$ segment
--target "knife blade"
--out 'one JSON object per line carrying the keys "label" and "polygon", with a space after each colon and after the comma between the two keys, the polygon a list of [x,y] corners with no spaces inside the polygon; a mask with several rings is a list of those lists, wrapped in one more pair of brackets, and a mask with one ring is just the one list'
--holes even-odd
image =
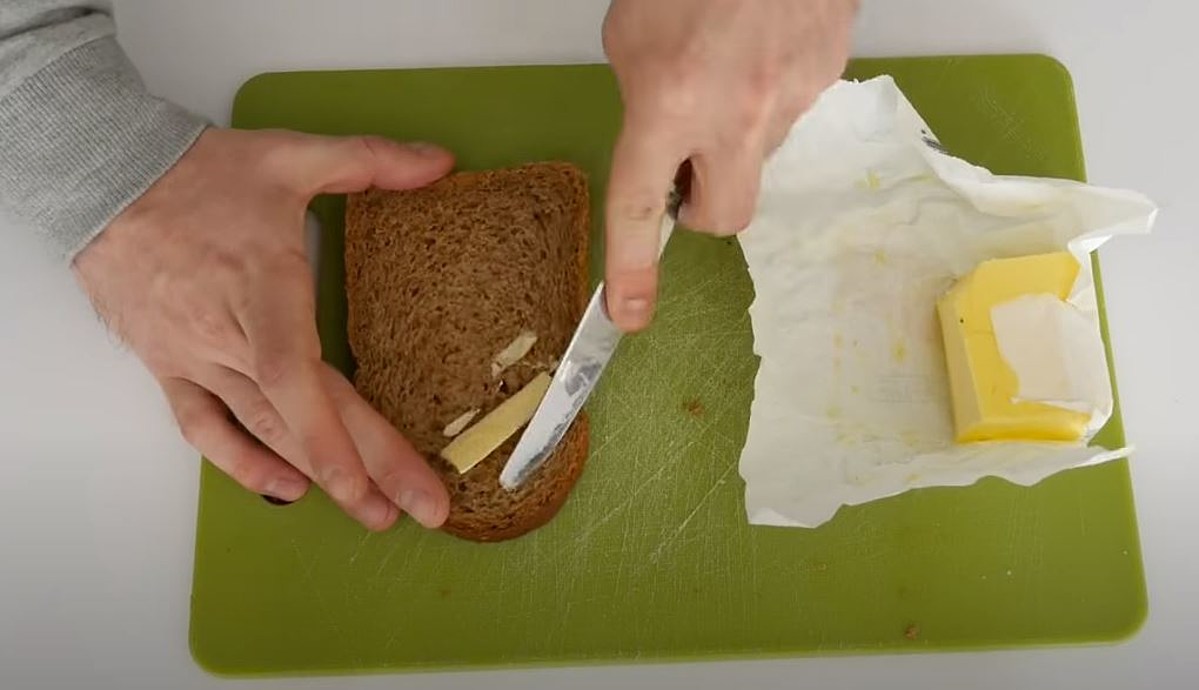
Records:
{"label": "knife blade", "polygon": [[[623,334],[608,317],[604,302],[604,283],[600,282],[596,289],[554,375],[549,388],[501,472],[499,480],[502,487],[509,491],[516,490],[549,459],[589,397],[621,340]],[[659,230],[661,254],[673,230],[682,197],[676,189],[671,192]]]}

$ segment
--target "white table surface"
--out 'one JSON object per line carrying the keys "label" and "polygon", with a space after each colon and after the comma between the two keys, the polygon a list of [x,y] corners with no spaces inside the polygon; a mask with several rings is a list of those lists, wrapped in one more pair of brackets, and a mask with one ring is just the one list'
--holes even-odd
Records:
{"label": "white table surface", "polygon": [[[1199,565],[1194,548],[1199,527],[1199,337],[1194,300],[1199,294],[1199,207],[1193,66],[1199,63],[1195,5],[1181,0],[1004,0],[866,0],[857,31],[855,55],[885,55],[1037,51],[1064,60],[1075,78],[1088,168],[1094,183],[1135,188],[1152,195],[1162,208],[1156,235],[1110,244],[1103,257],[1117,366],[1129,437],[1137,447],[1133,475],[1150,595],[1150,618],[1141,633],[1123,645],[1007,652],[852,658],[252,682],[260,688],[488,688],[640,686],[651,682],[669,687],[884,687],[1069,688],[1196,687],[1198,675]],[[211,678],[193,663],[186,646],[197,484],[196,455],[179,439],[152,380],[102,330],[70,278],[24,229],[0,223],[0,604],[0,688],[201,688],[247,684]],[[602,58],[598,31],[606,0],[394,0],[354,1],[127,0],[116,3],[122,41],[154,90],[219,121],[225,121],[236,86],[257,72],[276,69],[594,61]]]}

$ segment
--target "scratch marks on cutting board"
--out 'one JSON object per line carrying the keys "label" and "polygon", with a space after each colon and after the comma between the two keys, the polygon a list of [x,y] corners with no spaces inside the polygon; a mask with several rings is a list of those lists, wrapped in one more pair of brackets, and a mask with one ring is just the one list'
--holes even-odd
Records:
{"label": "scratch marks on cutting board", "polygon": [[[316,579],[314,573],[317,562],[316,558],[307,557],[301,549],[299,539],[290,539],[290,545],[296,557],[301,582],[308,591],[326,620],[331,630],[339,637],[343,636],[344,632],[340,624],[336,611],[330,605],[324,593],[324,589]],[[313,552],[320,552],[319,545]]]}
{"label": "scratch marks on cutting board", "polygon": [[361,554],[363,549],[370,540],[374,533],[369,531],[365,531],[363,536],[358,541],[349,559],[349,564],[352,566],[357,560]]}
{"label": "scratch marks on cutting board", "polygon": [[726,478],[737,465],[736,459],[727,466],[717,479],[695,505],[689,513],[681,522],[666,538],[662,540],[650,556],[651,562],[657,562],[665,549],[671,545],[687,527],[703,507],[707,504],[718,489],[723,485]]}
{"label": "scratch marks on cutting board", "polygon": [[380,560],[377,568],[374,574],[374,578],[378,579],[382,577],[388,565],[396,553],[400,551],[402,544],[399,540],[395,540],[392,546],[384,555]]}
{"label": "scratch marks on cutting board", "polygon": [[1045,159],[1045,153],[1042,147],[1034,145],[1027,134],[1027,118],[1008,109],[996,96],[992,88],[983,83],[971,100],[972,104],[986,122],[994,123],[998,129],[997,134],[990,138],[990,142],[976,162],[983,165],[988,165],[993,152],[1000,147],[1007,148],[1014,147],[1032,162],[1039,163]]}
{"label": "scratch marks on cutting board", "polygon": [[630,506],[647,488],[655,484],[661,475],[679,463],[686,455],[686,450],[697,443],[696,438],[688,439],[683,447],[677,452],[672,452],[684,439],[680,437],[676,437],[669,448],[663,453],[672,455],[670,460],[661,464],[657,470],[649,477],[643,481],[622,501],[614,505],[597,520],[580,532],[576,539],[576,544],[585,544],[595,532],[614,517]]}
{"label": "scratch marks on cutting board", "polygon": [[316,563],[315,559],[306,557],[301,550],[298,539],[292,538],[290,542],[293,551],[295,555],[299,566],[300,580],[305,583],[315,585],[314,578],[314,571]]}
{"label": "scratch marks on cutting board", "polygon": [[[433,536],[430,532],[422,529],[416,539],[411,541],[399,538],[395,539],[391,547],[381,559],[375,571],[375,579],[378,585],[384,588],[385,593],[390,593],[392,588],[406,586],[418,568],[428,566],[417,566],[426,559],[423,555],[426,545]],[[402,551],[405,551],[397,561],[394,557]]]}
{"label": "scratch marks on cutting board", "polygon": [[694,538],[712,539],[700,529],[715,506],[728,507],[726,485],[738,463],[743,435],[734,429],[747,414],[758,360],[752,354],[752,335],[747,307],[753,296],[743,261],[734,260],[726,246],[704,239],[705,247],[695,249],[699,261],[666,267],[671,282],[664,287],[654,328],[621,344],[622,351],[593,406],[592,473],[590,490],[572,498],[580,521],[567,539],[575,547],[552,553],[552,585],[558,605],[550,614],[553,631],[569,631],[569,601],[576,616],[593,592],[569,577],[581,568],[617,592],[640,592],[649,609],[672,606],[678,593],[657,589],[656,560],[667,560],[699,545]]}
{"label": "scratch marks on cutting board", "polygon": [[[722,290],[741,280],[746,280],[744,262],[731,260],[725,256],[717,260],[714,266],[701,267],[696,270],[689,270],[673,264],[667,268],[679,279],[671,282],[680,289],[670,291],[662,296],[659,311],[663,317],[673,316],[686,317],[691,312],[679,311],[677,306],[699,306],[701,311],[709,311],[709,305],[719,308],[708,300],[695,298],[706,293]],[[699,279],[690,279],[697,273],[701,275]]]}

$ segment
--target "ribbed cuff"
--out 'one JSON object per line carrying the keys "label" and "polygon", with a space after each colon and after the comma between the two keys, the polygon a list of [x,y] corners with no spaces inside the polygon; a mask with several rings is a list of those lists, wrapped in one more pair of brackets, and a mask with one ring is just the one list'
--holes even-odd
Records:
{"label": "ribbed cuff", "polygon": [[78,47],[30,77],[0,102],[0,203],[44,233],[47,239],[68,261],[157,180],[188,150],[207,125],[203,119],[147,93],[136,71],[114,39],[106,36]]}

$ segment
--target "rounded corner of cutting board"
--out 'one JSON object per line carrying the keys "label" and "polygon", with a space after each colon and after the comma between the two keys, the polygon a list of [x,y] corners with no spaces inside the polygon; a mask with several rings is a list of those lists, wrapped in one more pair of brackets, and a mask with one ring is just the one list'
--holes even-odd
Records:
{"label": "rounded corner of cutting board", "polygon": [[1144,628],[1149,616],[1149,603],[1146,589],[1142,583],[1138,596],[1134,601],[1130,601],[1126,617],[1118,621],[1104,634],[1100,633],[1094,638],[1111,643],[1126,643],[1138,636]]}
{"label": "rounded corner of cutting board", "polygon": [[228,679],[238,677],[240,670],[229,664],[228,659],[222,659],[219,654],[209,648],[207,638],[198,630],[196,616],[193,610],[188,638],[189,652],[194,662],[200,669],[217,678]]}
{"label": "rounded corner of cutting board", "polygon": [[231,120],[236,123],[239,118],[239,113],[243,112],[248,102],[256,98],[263,89],[271,89],[278,73],[265,72],[254,75],[242,83],[235,92],[231,112]]}
{"label": "rounded corner of cutting board", "polygon": [[1022,57],[1030,62],[1030,64],[1035,64],[1044,70],[1046,74],[1056,77],[1063,86],[1067,88],[1070,93],[1073,94],[1073,77],[1067,65],[1059,57],[1044,53],[1031,53]]}

